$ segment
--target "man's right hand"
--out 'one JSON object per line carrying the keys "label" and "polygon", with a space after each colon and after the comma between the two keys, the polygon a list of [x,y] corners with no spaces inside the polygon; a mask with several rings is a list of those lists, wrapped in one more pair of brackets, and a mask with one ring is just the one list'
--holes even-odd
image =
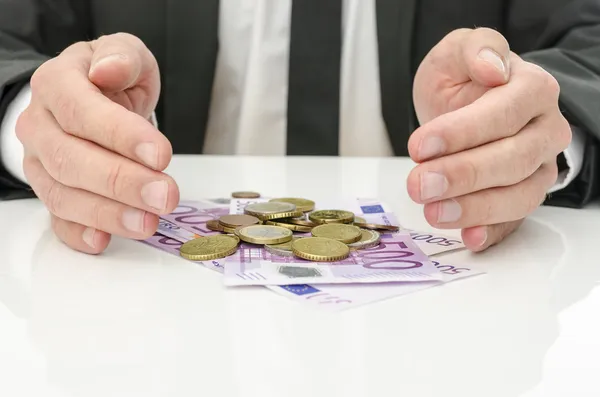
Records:
{"label": "man's right hand", "polygon": [[105,250],[112,234],[128,238],[143,239],[152,235],[157,229],[158,215],[173,212],[179,201],[179,190],[174,180],[163,172],[172,158],[172,148],[168,140],[149,121],[157,103],[160,91],[159,69],[153,55],[137,37],[122,33],[103,37],[95,41],[74,44],[59,55],[42,65],[31,78],[32,100],[18,120],[16,132],[24,147],[24,172],[29,184],[51,213],[53,230],[60,239],[73,249],[96,255]]}

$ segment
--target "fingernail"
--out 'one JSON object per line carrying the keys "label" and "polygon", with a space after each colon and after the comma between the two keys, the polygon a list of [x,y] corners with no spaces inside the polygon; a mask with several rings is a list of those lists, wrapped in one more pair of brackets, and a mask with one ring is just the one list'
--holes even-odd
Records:
{"label": "fingernail", "polygon": [[507,68],[501,56],[496,52],[488,48],[485,48],[479,52],[479,58],[485,61],[491,63],[495,67],[505,76],[507,76]]}
{"label": "fingernail", "polygon": [[421,175],[420,187],[421,191],[421,199],[423,201],[442,196],[448,187],[448,182],[445,176],[441,174],[433,172],[426,172]]}
{"label": "fingernail", "polygon": [[96,231],[94,228],[86,228],[83,233],[82,236],[83,241],[90,247],[95,249],[96,247],[95,248],[94,238]]}
{"label": "fingernail", "polygon": [[102,64],[108,63],[114,61],[125,61],[129,58],[124,54],[112,54],[101,58],[91,65],[90,70],[90,74],[92,74],[96,68],[97,68]]}
{"label": "fingernail", "polygon": [[483,230],[482,234],[482,238],[481,242],[479,246],[480,247],[484,246],[486,243],[488,238],[487,227],[484,227]]}
{"label": "fingernail", "polygon": [[123,226],[130,231],[137,233],[142,233],[144,230],[144,220],[145,212],[137,209],[132,208],[128,208],[123,212],[122,219]]}
{"label": "fingernail", "polygon": [[143,187],[141,191],[141,195],[144,202],[149,206],[159,211],[163,211],[166,209],[168,193],[168,183],[165,181],[158,181],[147,184]]}
{"label": "fingernail", "polygon": [[455,222],[459,220],[462,214],[462,210],[460,204],[454,200],[450,199],[451,200],[445,200],[439,203],[438,218],[438,223],[446,223]]}
{"label": "fingernail", "polygon": [[428,159],[437,156],[441,154],[445,151],[445,144],[444,140],[438,137],[428,137],[421,142],[418,154],[420,160]]}
{"label": "fingernail", "polygon": [[142,143],[137,146],[135,150],[135,153],[138,158],[147,165],[155,169],[158,167],[158,149],[156,144],[148,142]]}

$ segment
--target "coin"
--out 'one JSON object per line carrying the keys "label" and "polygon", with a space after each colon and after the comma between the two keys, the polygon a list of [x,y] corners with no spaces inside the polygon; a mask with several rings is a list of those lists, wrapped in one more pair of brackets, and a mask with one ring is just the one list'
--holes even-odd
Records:
{"label": "coin", "polygon": [[348,244],[356,242],[360,240],[362,236],[361,230],[357,227],[352,225],[344,224],[325,224],[313,228],[311,232],[312,236],[316,237],[320,237],[333,239],[339,241],[343,243]]}
{"label": "coin", "polygon": [[289,203],[265,202],[263,203],[257,203],[251,204],[245,207],[244,212],[249,215],[255,216],[261,220],[267,220],[296,217],[302,215],[302,211],[296,211],[296,205]]}
{"label": "coin", "polygon": [[292,246],[292,250],[295,255],[300,258],[312,261],[323,262],[328,262],[342,260],[348,257],[350,250],[347,245],[336,240],[318,237],[308,237],[299,239],[293,242]]}
{"label": "coin", "polygon": [[257,224],[261,221],[256,217],[249,215],[240,214],[242,215],[225,215],[219,218],[219,223],[224,227],[231,228],[235,228],[241,226],[247,226]]}
{"label": "coin", "polygon": [[232,195],[233,198],[260,198],[261,196],[260,194],[256,192],[246,191],[240,191],[238,192],[233,192]]}
{"label": "coin", "polygon": [[223,227],[221,225],[218,220],[210,220],[206,222],[206,225],[208,229],[214,231],[221,232],[223,231]]}
{"label": "coin", "polygon": [[309,220],[313,222],[318,224],[333,223],[352,223],[354,219],[354,215],[352,212],[341,210],[321,210],[313,212],[309,215]]}
{"label": "coin", "polygon": [[230,234],[235,234],[235,230],[238,228],[231,228],[223,226],[222,225],[223,231],[224,232]]}
{"label": "coin", "polygon": [[251,226],[247,226],[236,229],[235,234],[243,241],[255,244],[277,244],[286,242],[292,240],[293,234],[291,230],[282,227],[269,225],[253,225]]}
{"label": "coin", "polygon": [[296,210],[303,212],[309,212],[315,209],[315,202],[311,200],[300,198],[277,198],[275,199],[271,199],[270,202],[281,202],[294,204],[296,206]]}
{"label": "coin", "polygon": [[290,224],[304,226],[312,228],[313,227],[317,226],[319,225],[315,223],[304,219],[294,218],[286,218],[284,219],[280,219],[279,222],[284,222]]}
{"label": "coin", "polygon": [[361,217],[355,216],[354,219],[354,223],[367,223],[366,219],[365,219]]}
{"label": "coin", "polygon": [[292,251],[292,246],[293,242],[302,237],[293,237],[293,239],[289,241],[283,243],[277,244],[271,244],[265,245],[265,249],[272,254],[276,255],[289,257],[294,255]]}
{"label": "coin", "polygon": [[380,233],[373,230],[361,229],[361,233],[362,235],[360,240],[352,244],[348,244],[349,248],[355,250],[371,248],[380,245]]}
{"label": "coin", "polygon": [[375,230],[382,230],[395,232],[399,231],[399,226],[389,225],[376,224],[364,223],[356,223],[355,221],[354,225],[361,228]]}
{"label": "coin", "polygon": [[180,247],[180,255],[187,259],[195,261],[204,261],[224,258],[236,252],[238,243],[237,239],[224,235],[216,235],[212,236],[208,236],[192,240],[185,243]]}
{"label": "coin", "polygon": [[292,224],[283,222],[278,221],[266,221],[265,224],[270,225],[283,227],[290,230],[300,232],[310,232],[312,229],[312,227],[305,226]]}

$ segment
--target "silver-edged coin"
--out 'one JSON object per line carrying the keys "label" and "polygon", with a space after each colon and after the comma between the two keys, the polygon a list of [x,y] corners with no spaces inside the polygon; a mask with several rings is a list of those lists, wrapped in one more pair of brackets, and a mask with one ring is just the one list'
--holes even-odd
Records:
{"label": "silver-edged coin", "polygon": [[380,245],[381,236],[379,232],[372,230],[365,229],[361,229],[362,236],[360,240],[347,246],[351,249],[356,250],[371,248]]}

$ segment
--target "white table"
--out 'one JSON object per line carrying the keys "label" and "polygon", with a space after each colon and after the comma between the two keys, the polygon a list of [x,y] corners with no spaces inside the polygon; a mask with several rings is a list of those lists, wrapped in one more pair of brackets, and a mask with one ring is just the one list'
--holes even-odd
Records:
{"label": "white table", "polygon": [[[444,261],[486,269],[485,275],[339,313],[330,313],[303,306],[264,288],[226,289],[218,273],[133,241],[115,238],[106,252],[97,257],[76,253],[63,246],[51,233],[47,213],[37,200],[0,202],[0,395],[8,397],[256,396],[483,397],[600,396],[600,276],[598,228],[600,224],[600,206],[580,210],[541,207],[510,239],[480,255],[462,251],[444,256]],[[411,202],[405,190],[405,177],[413,165],[409,160],[349,159],[176,157],[167,171],[178,181],[183,199],[228,197],[233,190],[255,189],[266,196],[299,196],[317,199],[335,197],[377,197],[393,205],[404,226],[429,231],[420,206]]]}

